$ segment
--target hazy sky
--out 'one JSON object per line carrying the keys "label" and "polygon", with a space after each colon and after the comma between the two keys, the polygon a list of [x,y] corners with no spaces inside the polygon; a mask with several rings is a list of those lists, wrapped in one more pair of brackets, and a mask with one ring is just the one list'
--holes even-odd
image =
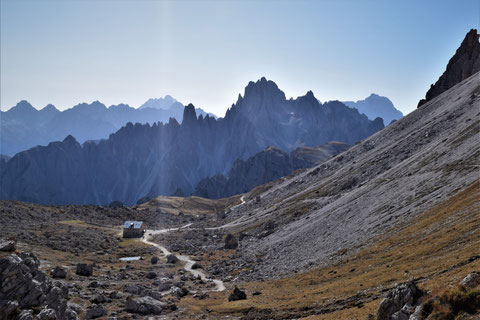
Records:
{"label": "hazy sky", "polygon": [[414,110],[418,101],[438,78],[468,30],[480,26],[480,0],[424,1],[357,1],[175,1],[23,1],[1,0],[1,109],[6,110],[22,99],[28,100],[38,109],[51,102],[61,110],[79,103],[99,100],[107,105],[125,103],[137,107],[150,98],[169,94],[185,104],[190,103],[222,116],[248,83],[263,76],[276,82],[288,97],[297,97],[311,90],[320,101],[363,99],[372,92],[389,97],[403,113]]}

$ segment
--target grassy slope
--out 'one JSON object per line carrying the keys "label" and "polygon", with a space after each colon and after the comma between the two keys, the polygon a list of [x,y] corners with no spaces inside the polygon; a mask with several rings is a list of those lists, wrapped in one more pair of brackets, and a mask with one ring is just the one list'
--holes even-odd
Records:
{"label": "grassy slope", "polygon": [[[245,288],[249,298],[243,301],[227,302],[225,293],[212,294],[209,299],[198,301],[188,298],[181,302],[192,311],[210,309],[212,315],[222,316],[228,313],[249,314],[251,318],[265,318],[269,317],[286,318],[304,316],[310,319],[365,319],[369,313],[374,314],[382,297],[383,292],[401,282],[414,278],[419,280],[421,289],[433,289],[457,282],[470,271],[480,269],[480,259],[468,262],[470,258],[480,254],[480,180],[424,213],[409,224],[391,230],[375,240],[369,247],[356,253],[346,254],[341,264],[315,270],[281,279],[244,283],[239,286]],[[252,296],[253,291],[261,291],[262,295]]]}

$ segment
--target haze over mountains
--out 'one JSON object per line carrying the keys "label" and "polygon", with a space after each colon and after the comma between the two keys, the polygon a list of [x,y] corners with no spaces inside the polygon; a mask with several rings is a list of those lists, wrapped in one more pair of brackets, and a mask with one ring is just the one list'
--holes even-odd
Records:
{"label": "haze over mountains", "polygon": [[215,119],[209,116],[197,116],[193,104],[185,107],[182,124],[171,118],[167,124],[128,124],[104,141],[87,143],[82,146],[71,134],[61,142],[54,142],[45,147],[36,147],[16,155],[5,164],[1,176],[2,199],[15,199],[40,203],[63,204],[71,203],[84,204],[106,204],[113,200],[119,200],[130,205],[145,196],[170,195],[179,189],[185,194],[191,194],[200,180],[206,177],[227,173],[235,160],[247,158],[269,146],[274,146],[288,152],[303,145],[313,147],[332,141],[341,141],[350,145],[376,132],[384,127],[382,119],[370,120],[365,116],[337,101],[320,104],[311,91],[304,96],[288,100],[274,82],[263,79],[247,84],[244,96],[239,95],[237,102],[226,112],[225,118]]}
{"label": "haze over mountains", "polygon": [[381,117],[386,125],[390,124],[394,120],[398,120],[403,116],[402,112],[396,109],[391,101],[386,97],[380,96],[376,94],[372,93],[371,95],[363,100],[353,101],[343,101],[344,104],[352,108],[356,108],[361,113],[365,114],[368,118],[373,120],[377,117]]}
{"label": "haze over mountains", "polygon": [[[24,100],[5,112],[0,112],[0,154],[12,156],[17,153],[38,145],[46,145],[50,142],[62,140],[68,135],[72,135],[81,143],[90,140],[106,139],[110,135],[129,122],[142,123],[168,122],[169,118],[174,118],[181,122],[182,120],[184,106],[169,95],[164,98],[150,99],[138,109],[133,108],[125,104],[114,105],[107,107],[99,101],[95,101],[90,104],[82,103],[64,111],[60,111],[50,104],[40,110],[35,109],[31,104]],[[197,115],[208,115],[201,109],[196,109]]]}

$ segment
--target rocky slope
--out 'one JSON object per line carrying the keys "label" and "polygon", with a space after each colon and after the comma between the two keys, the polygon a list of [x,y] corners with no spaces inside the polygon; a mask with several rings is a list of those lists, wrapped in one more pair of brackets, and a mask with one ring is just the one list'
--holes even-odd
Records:
{"label": "rocky slope", "polygon": [[[480,74],[479,72],[430,101],[420,108],[329,161],[290,178],[280,180],[260,194],[260,202],[250,201],[240,210],[232,212],[239,217],[224,227],[231,232],[242,232],[250,236],[244,236],[241,244],[243,254],[253,261],[259,256],[254,268],[244,273],[247,278],[261,278],[285,274],[314,265],[319,266],[338,258],[342,249],[355,250],[390,227],[412,218],[434,206],[480,178],[478,167],[480,148],[478,142],[480,126]],[[264,230],[270,223],[271,229],[265,236]]]}
{"label": "rocky slope", "polygon": [[367,137],[384,127],[380,117],[373,121],[337,101],[320,104],[311,92],[294,100],[287,100],[284,93],[272,82],[263,78],[255,83],[250,82],[246,88],[244,97],[240,96],[236,104],[227,111],[225,118],[216,120],[210,117],[196,116],[194,105],[190,105],[185,108],[181,125],[172,118],[167,124],[157,123],[153,125],[128,124],[104,141],[86,143],[82,146],[70,135],[61,142],[54,142],[45,147],[36,147],[16,155],[6,163],[0,175],[0,198],[52,204],[108,204],[114,199],[132,205],[145,196],[170,195],[176,192],[189,195],[202,178],[227,173],[235,160],[247,158],[269,146],[273,146],[289,151],[301,146],[315,146],[331,141],[340,141],[350,144]]}
{"label": "rocky slope", "polygon": [[[90,140],[106,139],[113,133],[129,122],[136,123],[143,123],[168,122],[169,118],[174,118],[181,122],[182,120],[184,106],[179,102],[168,96],[169,98],[148,100],[139,110],[123,104],[108,107],[97,101],[90,104],[82,103],[64,111],[60,111],[50,104],[39,111],[26,101],[21,101],[15,106],[5,112],[1,112],[0,121],[0,154],[10,155],[10,156],[38,145],[46,145],[50,142],[62,140],[69,135],[73,136],[81,143]],[[202,109],[196,109],[197,115],[207,115]]]}
{"label": "rocky slope", "polygon": [[365,114],[368,118],[373,120],[377,117],[382,118],[386,126],[394,120],[398,120],[403,116],[402,112],[395,108],[392,102],[386,97],[380,96],[376,94],[372,93],[371,95],[363,100],[353,101],[343,101],[344,104],[351,108],[355,108],[361,113]]}
{"label": "rocky slope", "polygon": [[425,99],[420,100],[418,106],[420,106],[467,78],[480,71],[480,47],[479,36],[476,29],[471,29],[468,33],[458,49],[447,65],[445,72],[440,77],[435,84],[432,84],[431,87],[426,94]]}
{"label": "rocky slope", "polygon": [[289,154],[275,147],[270,147],[254,155],[246,160],[236,160],[233,164],[227,176],[219,175],[202,179],[198,184],[193,194],[201,197],[210,198],[225,198],[233,195],[247,192],[257,186],[288,175],[298,169],[307,168],[319,163],[323,162],[335,155],[346,150],[348,145],[338,142],[332,142],[314,148],[310,147],[300,147],[296,149]]}

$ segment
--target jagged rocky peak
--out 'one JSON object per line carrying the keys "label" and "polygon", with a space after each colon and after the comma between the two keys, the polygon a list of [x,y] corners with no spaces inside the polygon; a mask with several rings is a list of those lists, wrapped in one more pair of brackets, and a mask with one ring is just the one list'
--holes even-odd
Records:
{"label": "jagged rocky peak", "polygon": [[186,124],[194,122],[197,120],[197,117],[194,105],[190,103],[184,108],[183,119],[182,124]]}
{"label": "jagged rocky peak", "polygon": [[420,100],[418,106],[419,106],[432,99],[474,74],[480,71],[480,48],[479,35],[476,29],[471,29],[468,33],[458,49],[448,63],[445,72],[440,77],[436,83],[432,85],[426,94],[425,99]]}
{"label": "jagged rocky peak", "polygon": [[270,80],[268,80],[264,77],[263,77],[255,82],[251,81],[249,82],[245,89],[245,93],[243,98],[244,100],[248,99],[253,96],[254,97],[260,96],[261,97],[272,96],[276,96],[284,100],[285,100],[285,96],[284,92],[280,90],[276,83]]}

